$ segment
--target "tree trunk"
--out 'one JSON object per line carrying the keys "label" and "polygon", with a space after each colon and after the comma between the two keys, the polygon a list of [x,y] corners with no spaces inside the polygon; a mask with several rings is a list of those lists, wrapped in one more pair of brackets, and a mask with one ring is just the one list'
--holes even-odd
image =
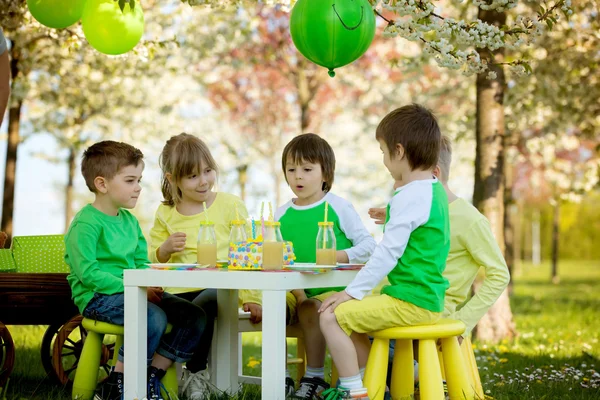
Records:
{"label": "tree trunk", "polygon": [[532,230],[532,264],[535,266],[539,266],[541,262],[541,249],[540,216],[540,211],[536,209],[533,213]]}
{"label": "tree trunk", "polygon": [[[476,150],[474,196],[473,201],[475,206],[488,218],[493,232],[502,250],[504,250],[504,157],[503,144],[505,129],[503,101],[504,94],[505,80],[503,68],[499,65],[491,65],[490,70],[496,72],[496,79],[487,79],[487,74],[478,74],[476,83],[477,93]],[[475,338],[486,341],[497,341],[514,336],[515,330],[507,289],[505,290],[497,301],[479,323],[475,331]],[[500,27],[506,23],[506,14],[493,11],[486,11],[479,9],[479,18],[483,21]],[[488,50],[480,50],[481,58],[492,59],[497,63],[503,62],[503,52],[499,49],[494,57]],[[476,282],[473,290],[477,291],[482,282]]]}
{"label": "tree trunk", "polygon": [[68,163],[68,173],[65,197],[65,227],[64,232],[66,233],[68,231],[71,221],[73,217],[73,202],[74,180],[76,169],[76,149],[71,147],[69,150]]}
{"label": "tree trunk", "polygon": [[310,118],[309,107],[312,97],[309,83],[309,79],[306,73],[306,62],[303,57],[299,55],[297,79],[298,100],[300,109],[300,133],[304,133],[310,124]]}
{"label": "tree trunk", "polygon": [[556,284],[560,283],[560,278],[558,274],[558,261],[559,243],[559,239],[560,231],[559,233],[560,210],[560,199],[556,199],[553,206],[553,217],[552,240],[552,275],[551,277],[552,283]]}
{"label": "tree trunk", "polygon": [[[513,293],[513,281],[515,258],[515,231],[514,210],[515,206],[512,192],[513,174],[512,162],[508,159],[504,166],[504,209],[503,230],[505,246],[504,256],[511,276],[508,287],[509,295]],[[507,140],[505,144],[505,159],[508,152],[506,151],[510,146]]]}
{"label": "tree trunk", "polygon": [[13,232],[13,218],[14,204],[17,152],[20,139],[19,135],[20,121],[22,105],[22,101],[19,100],[16,104],[9,109],[8,132],[7,148],[6,155],[3,199],[2,216],[2,220],[0,230],[5,232],[8,236],[5,246],[10,248]]}
{"label": "tree trunk", "polygon": [[[6,154],[4,187],[3,198],[2,219],[0,225],[0,231],[4,231],[8,235],[5,246],[8,248],[11,244],[13,231],[13,222],[14,200],[16,172],[17,152],[20,139],[19,135],[21,112],[23,102],[20,98],[9,109],[8,132],[7,149]],[[20,49],[13,40],[10,55],[11,87],[12,94],[16,92],[14,86],[20,71],[19,61],[20,59]]]}
{"label": "tree trunk", "polygon": [[245,202],[246,198],[246,194],[247,178],[248,164],[243,164],[245,165],[241,165],[236,168],[238,173],[238,183],[240,187],[240,196],[242,201]]}

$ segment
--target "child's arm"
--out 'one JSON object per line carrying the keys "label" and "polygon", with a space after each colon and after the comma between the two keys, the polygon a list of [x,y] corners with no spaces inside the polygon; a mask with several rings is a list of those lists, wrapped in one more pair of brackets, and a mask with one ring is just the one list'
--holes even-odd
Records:
{"label": "child's arm", "polygon": [[365,263],[373,253],[376,246],[375,239],[370,235],[352,204],[348,202],[337,211],[340,222],[340,227],[346,236],[352,242],[353,247],[344,250],[338,251],[337,261],[345,263]]}
{"label": "child's arm", "polygon": [[124,288],[123,279],[106,272],[101,269],[97,260],[96,249],[99,237],[99,233],[98,229],[88,224],[77,222],[70,228],[70,233],[66,238],[65,246],[71,270],[84,285],[96,292],[109,295],[111,294],[124,293]]}
{"label": "child's arm", "polygon": [[465,323],[466,327],[465,334],[471,331],[477,323],[501,295],[509,283],[510,277],[506,263],[499,247],[494,237],[490,228],[489,223],[486,219],[481,219],[470,227],[463,244],[477,264],[483,267],[485,271],[485,277],[481,286],[475,294],[461,309],[449,317],[457,319]]}
{"label": "child's arm", "polygon": [[136,269],[145,269],[149,268],[148,264],[150,263],[148,256],[148,251],[147,242],[138,223],[137,228],[138,232],[137,245],[134,257]]}
{"label": "child's arm", "polygon": [[307,299],[307,297],[305,291],[302,289],[295,289],[297,290],[292,290],[291,292],[296,298],[297,303],[298,305]]}
{"label": "child's arm", "polygon": [[376,248],[369,260],[346,289],[346,293],[352,297],[359,300],[374,289],[383,278],[393,270],[404,253],[411,234],[416,228],[428,221],[430,212],[432,196],[422,196],[420,191],[406,190],[395,195],[390,204],[390,217],[382,240]]}
{"label": "child's arm", "polygon": [[156,213],[154,224],[150,232],[150,245],[148,251],[148,257],[152,263],[165,263],[169,261],[172,254],[184,250],[186,242],[186,235],[182,232],[170,232],[163,220],[159,215],[161,209],[159,208]]}

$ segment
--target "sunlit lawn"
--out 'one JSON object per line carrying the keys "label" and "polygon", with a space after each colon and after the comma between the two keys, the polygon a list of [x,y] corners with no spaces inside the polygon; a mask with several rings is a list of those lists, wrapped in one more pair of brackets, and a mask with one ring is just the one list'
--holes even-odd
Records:
{"label": "sunlit lawn", "polygon": [[[516,276],[512,305],[519,333],[517,340],[489,346],[476,342],[476,354],[485,391],[488,395],[498,399],[600,399],[600,354],[600,262],[580,261],[563,261],[560,266],[561,284],[555,285],[549,283],[549,268],[547,264],[537,267],[524,264],[521,275]],[[45,377],[39,356],[39,346],[45,327],[29,326],[10,326],[17,349],[17,362],[6,395],[6,399],[70,399],[69,391],[54,385]],[[260,334],[248,333],[243,336],[244,351],[243,355],[244,373],[250,375],[261,375]],[[261,396],[258,388],[250,386],[235,396],[240,399],[257,399]],[[289,353],[295,354],[295,340],[289,340]],[[329,371],[329,359],[325,370]]]}

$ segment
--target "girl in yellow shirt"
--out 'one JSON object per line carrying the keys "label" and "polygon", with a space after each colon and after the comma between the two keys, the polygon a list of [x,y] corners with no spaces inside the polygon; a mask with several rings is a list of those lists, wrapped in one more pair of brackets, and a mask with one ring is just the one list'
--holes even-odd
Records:
{"label": "girl in yellow shirt", "polygon": [[[196,240],[200,224],[205,219],[203,202],[205,201],[210,220],[214,222],[217,241],[217,260],[224,260],[228,258],[229,237],[231,226],[231,221],[236,219],[236,208],[240,219],[245,219],[249,216],[242,199],[230,194],[212,191],[218,176],[218,167],[206,144],[195,136],[183,133],[168,139],[160,156],[159,163],[162,170],[162,192],[164,200],[156,212],[154,225],[150,233],[149,260],[155,263],[195,263],[197,259],[197,247]],[[210,387],[207,367],[208,355],[211,345],[217,308],[217,289],[205,289],[200,292],[174,288],[164,288],[168,292],[175,293],[201,307],[207,314],[207,324],[193,358],[185,365],[183,393],[187,398],[194,400],[204,398]],[[240,290],[240,301],[245,311],[251,312],[251,322],[259,323],[262,315],[261,300],[261,293],[257,291]]]}

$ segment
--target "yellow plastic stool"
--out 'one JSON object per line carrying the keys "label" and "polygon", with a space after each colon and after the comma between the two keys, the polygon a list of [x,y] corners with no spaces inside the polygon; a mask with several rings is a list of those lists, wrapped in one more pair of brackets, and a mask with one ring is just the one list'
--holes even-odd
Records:
{"label": "yellow plastic stool", "polygon": [[[385,392],[389,352],[389,339],[396,339],[394,359],[393,359],[391,395],[393,399],[409,398],[414,395],[414,372],[412,340],[419,340],[419,365],[420,399],[425,400],[445,400],[440,364],[441,360],[444,366],[449,395],[451,400],[469,400],[474,399],[474,390],[467,373],[467,365],[464,360],[456,337],[464,332],[465,326],[462,322],[446,319],[442,319],[435,324],[429,325],[393,328],[369,333],[374,339],[369,356],[365,373],[364,384],[368,390],[369,398],[373,400],[382,400]],[[436,344],[437,340],[441,340],[442,348],[442,357],[438,356]]]}
{"label": "yellow plastic stool", "polygon": [[[116,340],[112,364],[115,365],[118,357],[118,352],[123,343],[124,327],[94,320],[83,317],[82,326],[87,330],[87,334],[80,357],[73,384],[72,397],[73,400],[85,400],[92,399],[97,385],[98,375],[101,355],[102,343],[105,335],[116,335]],[[172,399],[176,399],[178,392],[178,385],[175,364],[174,362],[161,381]],[[172,327],[169,323],[166,333],[170,332]]]}
{"label": "yellow plastic stool", "polygon": [[471,342],[468,337],[463,340],[461,347],[462,355],[468,371],[469,382],[474,389],[476,396],[476,398],[481,399],[485,398],[476,361],[474,354],[473,347]]}

